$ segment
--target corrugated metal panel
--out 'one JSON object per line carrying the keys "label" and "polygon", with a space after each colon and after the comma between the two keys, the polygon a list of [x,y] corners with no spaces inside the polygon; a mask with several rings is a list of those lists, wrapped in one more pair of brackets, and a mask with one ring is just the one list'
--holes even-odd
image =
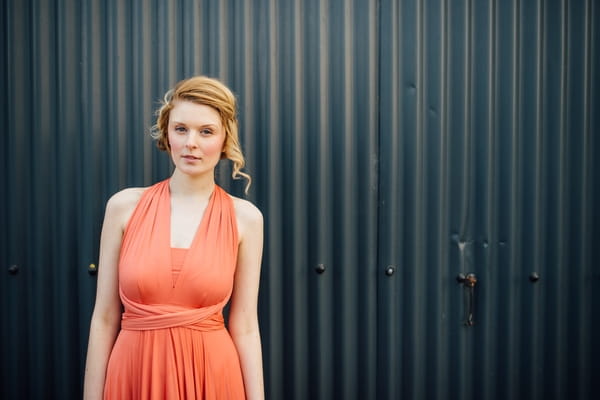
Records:
{"label": "corrugated metal panel", "polygon": [[[257,190],[266,196],[258,201],[266,212],[268,239],[265,251],[265,277],[263,281],[264,333],[270,398],[370,398],[375,394],[376,372],[376,269],[377,178],[375,174],[377,158],[377,71],[375,46],[377,9],[375,5],[331,2],[282,6],[280,2],[271,2],[263,13],[269,19],[264,37],[257,40],[268,52],[268,62],[262,71],[265,75],[264,92],[253,99],[253,103],[265,106],[262,126],[268,129],[262,137],[263,143],[255,152],[261,156]],[[326,271],[319,275],[314,269],[321,264]]]}
{"label": "corrugated metal panel", "polygon": [[[592,144],[598,124],[592,112],[598,101],[598,9],[591,1],[556,2],[516,1],[432,1],[382,2],[381,73],[381,161],[380,266],[394,265],[398,272],[390,278],[381,277],[379,286],[380,308],[389,321],[379,336],[385,379],[377,398],[498,398],[592,398],[598,395],[597,377],[591,370],[599,352],[592,335],[598,334],[597,300],[592,302],[597,285],[598,261],[592,251],[595,216],[593,187],[598,185],[598,164]],[[475,326],[467,328],[458,323],[464,316],[464,289],[454,281],[457,274],[474,272],[479,280],[475,289]],[[542,277],[536,284],[528,279],[534,271]]]}
{"label": "corrugated metal panel", "polygon": [[[0,9],[2,24],[0,89],[8,101],[0,111],[4,124],[2,170],[0,265],[18,265],[18,273],[0,273],[1,385],[5,398],[78,398],[96,279],[86,269],[97,257],[99,232],[105,200],[120,187],[149,184],[170,174],[169,158],[155,150],[147,134],[155,106],[165,90],[178,80],[198,72],[223,78],[239,96],[243,144],[254,181],[249,196],[265,213],[266,237],[260,305],[267,394],[272,399],[454,398],[491,399],[520,398],[591,398],[600,394],[592,367],[600,355],[598,318],[600,270],[593,244],[599,240],[600,177],[598,127],[599,10],[595,1],[410,0],[369,2],[336,0],[276,1],[85,1],[5,0]],[[463,326],[469,292],[454,277],[467,271],[476,273],[474,327]],[[239,195],[242,186],[228,181],[227,165],[218,173],[223,185]],[[534,284],[528,278],[533,271],[542,277]]]}

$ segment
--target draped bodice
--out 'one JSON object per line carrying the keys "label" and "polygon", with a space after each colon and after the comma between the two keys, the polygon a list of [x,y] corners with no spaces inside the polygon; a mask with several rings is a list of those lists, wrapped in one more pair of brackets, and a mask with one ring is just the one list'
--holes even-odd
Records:
{"label": "draped bodice", "polygon": [[192,329],[209,330],[223,327],[222,310],[231,295],[237,257],[238,235],[233,200],[221,187],[215,186],[178,274],[174,276],[172,269],[170,239],[171,225],[171,204],[169,180],[164,180],[145,190],[125,228],[119,263],[119,291],[124,310],[121,329],[136,330],[155,329],[178,326],[187,326]]}

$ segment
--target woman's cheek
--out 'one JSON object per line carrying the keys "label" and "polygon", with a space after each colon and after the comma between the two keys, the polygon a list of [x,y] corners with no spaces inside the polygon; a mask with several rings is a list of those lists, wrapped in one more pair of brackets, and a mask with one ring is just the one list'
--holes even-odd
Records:
{"label": "woman's cheek", "polygon": [[214,140],[216,141],[210,143],[205,149],[206,152],[212,154],[210,155],[214,155],[219,154],[220,155],[224,147],[224,140]]}

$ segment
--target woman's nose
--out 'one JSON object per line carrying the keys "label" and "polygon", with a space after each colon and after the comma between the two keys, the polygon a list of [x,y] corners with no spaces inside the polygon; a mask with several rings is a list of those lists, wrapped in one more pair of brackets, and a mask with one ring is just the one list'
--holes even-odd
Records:
{"label": "woman's nose", "polygon": [[187,137],[186,143],[186,147],[190,148],[194,148],[197,147],[197,136],[195,132],[190,132],[188,136]]}

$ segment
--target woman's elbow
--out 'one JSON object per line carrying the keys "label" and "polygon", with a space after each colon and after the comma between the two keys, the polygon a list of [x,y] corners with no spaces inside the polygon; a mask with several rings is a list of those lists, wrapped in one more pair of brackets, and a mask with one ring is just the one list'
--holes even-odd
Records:
{"label": "woman's elbow", "polygon": [[230,317],[228,327],[231,335],[235,337],[239,337],[258,334],[259,330],[258,319],[256,315],[232,315]]}
{"label": "woman's elbow", "polygon": [[116,329],[120,326],[121,316],[121,312],[120,308],[116,307],[110,307],[112,308],[99,309],[95,309],[92,315],[91,321],[91,325],[100,328]]}

